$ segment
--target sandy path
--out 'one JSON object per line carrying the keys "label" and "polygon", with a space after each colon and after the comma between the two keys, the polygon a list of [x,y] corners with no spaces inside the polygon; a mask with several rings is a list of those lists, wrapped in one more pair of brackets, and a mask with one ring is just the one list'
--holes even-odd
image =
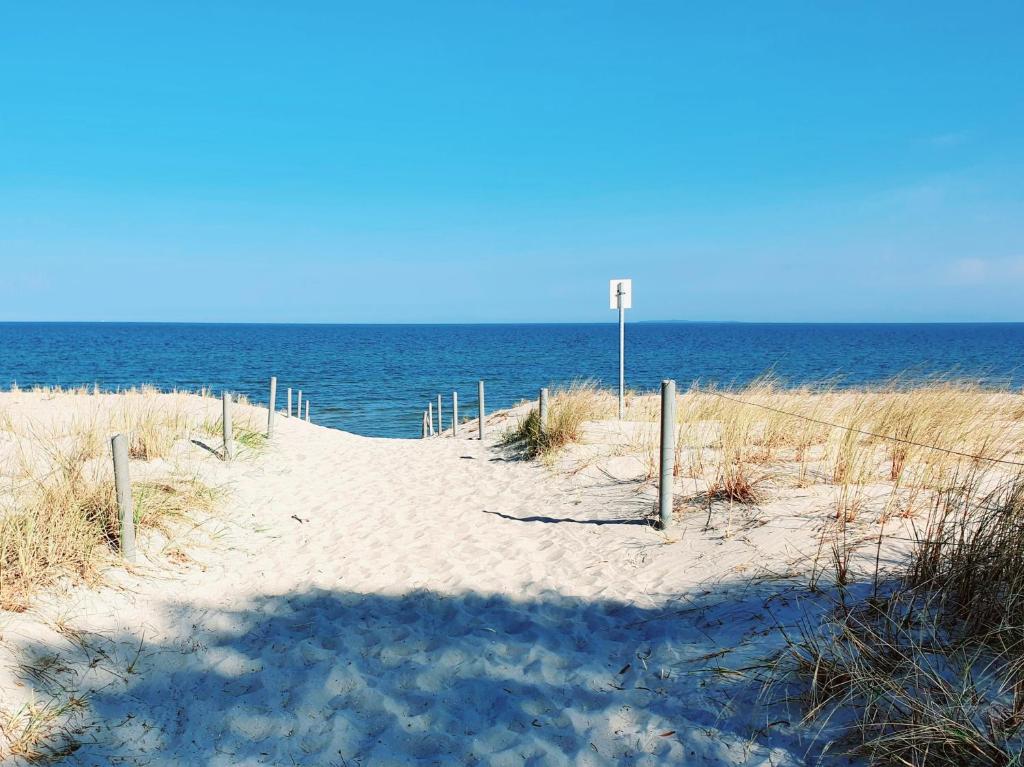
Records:
{"label": "sandy path", "polygon": [[69,760],[79,765],[266,764],[352,765],[447,764],[801,764],[791,736],[766,730],[765,709],[755,703],[760,686],[751,679],[720,674],[706,656],[725,648],[737,661],[758,656],[757,632],[766,626],[763,591],[707,592],[708,569],[692,563],[729,555],[720,541],[672,542],[639,521],[646,504],[615,484],[583,489],[535,464],[503,459],[501,451],[471,439],[375,440],[279,418],[279,435],[265,455],[221,470],[234,487],[228,513],[238,524],[201,555],[203,567],[189,566],[170,577],[122,577],[125,589],[83,593],[70,621],[85,633],[74,653],[66,635],[37,633],[18,647],[29,658],[60,650],[81,687],[93,690],[84,744]]}

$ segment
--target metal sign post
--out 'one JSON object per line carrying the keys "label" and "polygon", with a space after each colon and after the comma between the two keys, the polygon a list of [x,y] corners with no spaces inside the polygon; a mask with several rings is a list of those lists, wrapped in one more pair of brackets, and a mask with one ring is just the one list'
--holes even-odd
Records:
{"label": "metal sign post", "polygon": [[619,421],[624,418],[624,325],[625,309],[631,308],[631,279],[611,279],[609,285],[610,309],[618,309],[619,329],[619,362],[618,415]]}

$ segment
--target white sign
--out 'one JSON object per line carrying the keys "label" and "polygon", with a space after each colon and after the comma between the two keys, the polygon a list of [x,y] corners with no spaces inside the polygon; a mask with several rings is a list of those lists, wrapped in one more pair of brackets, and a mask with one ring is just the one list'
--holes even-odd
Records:
{"label": "white sign", "polygon": [[631,279],[611,279],[609,285],[610,309],[617,309],[619,305],[618,302],[618,287],[621,283],[622,289],[622,309],[631,309],[632,288],[631,290]]}

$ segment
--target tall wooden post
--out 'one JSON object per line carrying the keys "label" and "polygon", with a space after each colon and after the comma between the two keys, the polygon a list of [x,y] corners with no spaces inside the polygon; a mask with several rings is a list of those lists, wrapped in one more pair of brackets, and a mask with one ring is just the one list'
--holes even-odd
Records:
{"label": "tall wooden post", "polygon": [[478,383],[479,418],[479,438],[482,442],[484,438],[485,432],[485,426],[484,422],[485,418],[485,388],[484,381],[480,380]]}
{"label": "tall wooden post", "polygon": [[222,394],[222,404],[223,410],[222,419],[224,450],[224,456],[225,460],[229,461],[233,460],[235,453],[233,435],[231,406],[232,406],[231,396],[226,390]]}
{"label": "tall wooden post", "polygon": [[539,429],[542,434],[546,431],[547,426],[548,408],[548,388],[541,388],[539,392],[538,405]]}
{"label": "tall wooden post", "polygon": [[661,431],[659,489],[659,519],[661,528],[666,529],[672,524],[673,504],[673,469],[676,428],[675,417],[675,380],[663,380],[661,390]]}
{"label": "tall wooden post", "polygon": [[135,529],[134,522],[134,508],[130,483],[128,446],[126,438],[121,434],[116,434],[111,441],[116,495],[117,499],[121,556],[128,561],[133,563],[136,559]]}
{"label": "tall wooden post", "polygon": [[268,409],[268,416],[267,439],[273,438],[274,433],[274,422],[276,406],[276,399],[277,381],[276,377],[271,377],[270,382],[270,391]]}

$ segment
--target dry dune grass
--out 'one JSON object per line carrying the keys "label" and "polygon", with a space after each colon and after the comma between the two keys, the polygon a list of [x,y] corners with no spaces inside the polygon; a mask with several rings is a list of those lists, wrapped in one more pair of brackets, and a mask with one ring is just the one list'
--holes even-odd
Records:
{"label": "dry dune grass", "polygon": [[[253,450],[258,450],[266,444],[265,423],[265,415],[250,407],[246,406],[233,412],[232,427],[233,440],[244,447]],[[221,418],[207,418],[202,422],[200,429],[206,436],[216,439],[222,439],[223,432]],[[247,405],[243,398],[242,404]]]}
{"label": "dry dune grass", "polygon": [[[835,488],[836,518],[852,521],[861,509],[865,487],[887,485],[889,497],[884,514],[911,514],[927,506],[933,493],[975,464],[999,467],[998,461],[1023,461],[1024,402],[1019,394],[959,382],[938,380],[918,386],[897,382],[877,388],[783,388],[773,379],[761,379],[741,389],[693,388],[677,397],[677,475],[705,481],[704,496],[742,503],[762,502],[770,486],[830,485]],[[548,429],[542,434],[535,408],[507,435],[507,442],[524,444],[529,456],[548,455],[581,439],[583,422],[613,419],[617,411],[615,394],[585,382],[552,393]],[[626,399],[626,420],[655,421],[660,417],[659,395],[629,392]],[[656,444],[637,446],[648,459],[647,476],[656,476]],[[649,442],[658,440],[657,430],[647,429],[642,438]]]}
{"label": "dry dune grass", "polygon": [[[162,394],[151,388],[102,395],[94,389],[39,389],[32,393],[43,400],[64,398],[63,417],[47,419],[16,418],[10,407],[0,413],[0,610],[24,610],[35,591],[64,576],[87,581],[95,579],[116,549],[118,536],[116,503],[109,455],[111,435],[121,432],[128,436],[130,458],[149,467],[131,471],[137,529],[168,532],[175,521],[195,512],[212,510],[218,493],[177,463],[177,455],[203,426],[203,407],[197,411],[194,399],[180,394]],[[247,446],[261,446],[263,437],[255,432],[255,410],[239,407],[234,432]]]}
{"label": "dry dune grass", "polygon": [[[706,446],[718,450],[718,474],[728,478],[732,474],[747,476],[755,465],[770,466],[773,480],[798,484],[825,483],[836,487],[836,517],[847,520],[856,518],[865,487],[886,484],[890,495],[884,514],[911,514],[928,504],[931,495],[979,462],[989,469],[1001,466],[997,461],[1019,461],[1022,429],[1019,395],[962,384],[941,382],[914,388],[891,387],[871,390],[786,391],[766,382],[724,397],[713,391],[693,391],[684,396],[696,399],[704,419],[722,424],[717,443]],[[727,493],[734,500],[745,500],[736,494]]]}
{"label": "dry dune grass", "polygon": [[[1018,393],[947,380],[914,386],[897,383],[873,389],[785,388],[766,378],[740,390],[693,389],[679,396],[676,474],[693,480],[708,500],[758,504],[770,491],[785,496],[786,488],[819,485],[832,488],[835,519],[829,527],[836,587],[833,607],[785,636],[789,651],[781,657],[772,684],[788,686],[784,696],[805,701],[806,723],[841,724],[848,736],[840,747],[866,755],[872,764],[911,767],[1024,764],[1024,472],[1024,398]],[[918,517],[905,562],[858,575],[850,571],[854,542],[846,527],[867,509],[869,494],[879,515],[871,518],[879,547],[893,515]],[[575,386],[554,396],[585,420],[615,418],[614,394]],[[553,419],[551,438],[540,433],[534,409],[515,433],[542,456],[579,438],[580,424],[567,429]],[[627,419],[644,421],[658,418],[658,396],[633,394],[628,398]],[[657,429],[641,429],[642,441],[631,446],[649,461],[647,477],[656,477]]]}
{"label": "dry dune grass", "polygon": [[59,700],[57,696],[46,700],[33,701],[9,712],[0,710],[0,741],[6,741],[6,750],[8,755],[30,764],[54,764],[74,753],[78,747],[78,741],[68,729],[66,719],[70,713],[86,709],[86,700],[73,695],[64,700]]}
{"label": "dry dune grass", "polygon": [[832,609],[817,623],[810,621],[788,639],[789,651],[783,658],[781,679],[797,678],[806,706],[805,722],[838,718],[850,733],[853,750],[866,754],[872,764],[911,767],[1007,766],[1021,764],[1024,757],[1024,475],[1018,475],[992,488],[981,467],[954,478],[938,498],[904,565],[894,573],[875,572],[873,589],[840,587]]}
{"label": "dry dune grass", "polygon": [[502,442],[507,445],[520,445],[527,457],[549,456],[567,445],[577,442],[582,438],[582,427],[587,421],[610,417],[610,413],[616,412],[617,402],[611,394],[598,388],[593,382],[584,381],[575,383],[564,389],[554,391],[549,399],[546,428],[541,428],[539,412],[535,407],[517,425],[504,435]]}

